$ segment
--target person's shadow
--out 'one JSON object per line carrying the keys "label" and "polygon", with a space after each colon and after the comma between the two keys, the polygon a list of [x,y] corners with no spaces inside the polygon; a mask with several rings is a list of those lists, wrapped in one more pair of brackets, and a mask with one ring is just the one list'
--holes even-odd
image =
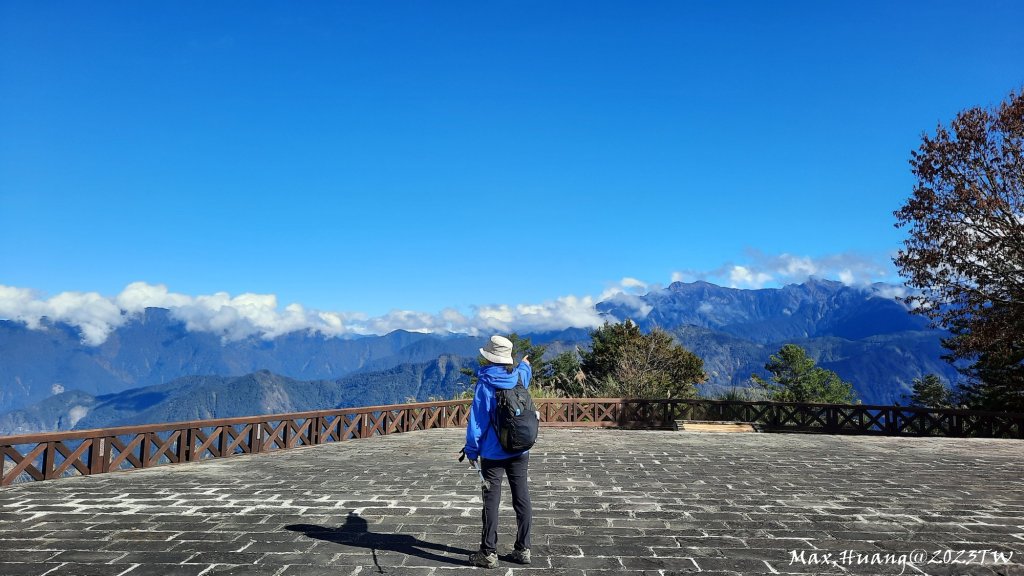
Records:
{"label": "person's shadow", "polygon": [[[469,555],[472,551],[441,544],[428,542],[406,534],[394,534],[374,533],[369,531],[367,521],[353,512],[349,512],[343,525],[336,528],[307,524],[296,524],[285,526],[287,530],[303,533],[307,537],[329,542],[368,549],[372,552],[374,563],[379,573],[384,573],[384,569],[380,566],[377,556],[377,550],[392,551],[438,562],[462,566],[467,565]],[[463,556],[461,560],[428,551],[435,550],[452,554],[459,554]]]}

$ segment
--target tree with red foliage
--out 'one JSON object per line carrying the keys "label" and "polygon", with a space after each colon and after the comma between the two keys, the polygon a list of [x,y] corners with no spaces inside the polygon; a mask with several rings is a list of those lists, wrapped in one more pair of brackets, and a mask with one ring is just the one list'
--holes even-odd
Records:
{"label": "tree with red foliage", "polygon": [[898,228],[907,227],[910,235],[893,261],[915,293],[905,298],[915,312],[930,318],[933,326],[949,330],[953,334],[942,342],[950,352],[946,359],[958,363],[969,380],[964,388],[965,400],[973,408],[1024,411],[1024,94],[1011,92],[1007,99],[991,110],[974,107],[960,112],[947,129],[940,124],[934,136],[924,135],[922,143],[910,161],[916,181],[911,198],[895,213]]}

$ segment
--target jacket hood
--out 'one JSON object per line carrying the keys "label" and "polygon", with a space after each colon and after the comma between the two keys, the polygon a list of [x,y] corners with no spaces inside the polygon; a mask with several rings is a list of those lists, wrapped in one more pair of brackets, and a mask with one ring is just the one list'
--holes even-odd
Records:
{"label": "jacket hood", "polygon": [[515,387],[519,380],[519,371],[517,370],[509,374],[504,365],[489,365],[478,368],[477,375],[479,381],[498,389],[510,389]]}

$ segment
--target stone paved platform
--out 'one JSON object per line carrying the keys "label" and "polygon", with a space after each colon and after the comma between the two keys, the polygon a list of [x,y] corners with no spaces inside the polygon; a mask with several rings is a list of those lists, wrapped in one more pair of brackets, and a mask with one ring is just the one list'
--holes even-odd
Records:
{"label": "stone paved platform", "polygon": [[[1008,440],[892,438],[782,434],[727,434],[639,431],[543,429],[539,445],[532,451],[530,476],[534,507],[533,567],[520,569],[503,560],[498,570],[470,569],[464,559],[479,543],[480,501],[477,475],[454,459],[462,443],[462,430],[439,430],[368,439],[265,455],[0,488],[0,575],[195,576],[238,574],[265,576],[376,574],[440,576],[473,572],[594,576],[622,573],[734,575],[739,574],[1024,574],[1024,442]],[[506,486],[499,549],[507,552],[514,534],[514,521]],[[942,561],[946,551],[988,550],[985,560],[960,554],[961,565]],[[941,562],[898,564],[898,557],[918,549]],[[879,555],[880,564],[859,564],[844,552]],[[1012,556],[1012,564],[992,564],[991,550]],[[829,553],[838,564],[819,563]]]}

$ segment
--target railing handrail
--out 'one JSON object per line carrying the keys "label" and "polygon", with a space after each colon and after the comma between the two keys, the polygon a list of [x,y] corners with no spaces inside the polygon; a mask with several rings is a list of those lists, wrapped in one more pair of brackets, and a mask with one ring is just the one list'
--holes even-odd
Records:
{"label": "railing handrail", "polygon": [[[996,411],[986,411],[956,408],[932,408],[896,405],[880,405],[802,402],[758,400],[688,399],[614,399],[623,402],[654,402],[712,404],[743,405],[776,405],[802,407],[847,408],[877,410],[891,410],[910,411],[920,413],[933,413],[967,415],[1024,417],[1024,413]],[[561,399],[544,399],[556,401]]]}
{"label": "railing handrail", "polygon": [[[0,436],[0,445],[13,445],[122,435],[188,429],[195,429],[229,425],[257,423],[278,420],[289,420],[390,411],[460,405],[469,404],[471,399],[452,400],[357,407],[311,411],[174,422],[64,431]],[[685,399],[654,399],[602,397],[598,398],[537,398],[534,403],[643,403],[696,404],[765,406],[774,405],[778,406],[877,410],[896,410],[907,412],[948,415],[977,416],[994,416],[1010,418],[1024,418],[1024,413],[970,410],[954,408],[928,408],[908,406],[793,402],[762,400]]]}
{"label": "railing handrail", "polygon": [[159,432],[192,428],[192,429],[241,424],[246,424],[280,420],[289,420],[357,414],[393,410],[429,408],[467,404],[471,399],[373,406],[300,412],[248,416],[214,419],[174,422],[155,424],[131,425],[107,428],[88,429],[32,434],[26,434],[7,436],[0,436],[0,445],[14,445],[26,443],[55,441],[84,438],[114,436],[125,434]]}

